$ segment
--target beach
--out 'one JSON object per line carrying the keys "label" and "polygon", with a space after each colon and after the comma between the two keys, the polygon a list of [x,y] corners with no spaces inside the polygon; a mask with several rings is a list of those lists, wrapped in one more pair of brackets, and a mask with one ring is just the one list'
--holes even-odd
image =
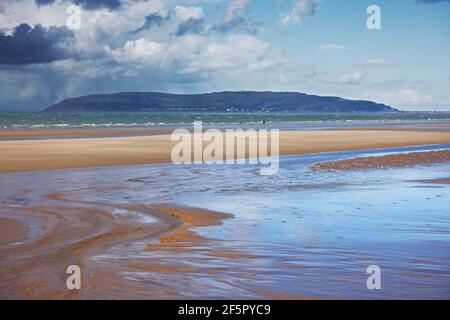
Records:
{"label": "beach", "polygon": [[[4,173],[9,172],[56,169],[98,167],[105,166],[165,163],[171,162],[171,150],[177,144],[171,140],[171,136],[166,134],[155,134],[156,130],[149,136],[129,136],[130,130],[123,130],[122,137],[100,138],[91,136],[97,134],[106,134],[101,130],[96,132],[92,130],[57,131],[50,134],[46,131],[42,132],[38,131],[19,131],[16,137],[24,137],[48,135],[49,139],[29,140],[12,140],[0,141],[0,172]],[[353,150],[375,149],[381,148],[450,143],[450,135],[449,131],[415,130],[368,129],[366,128],[358,130],[353,128],[352,130],[323,130],[281,131],[280,136],[280,155],[288,155]],[[92,135],[87,138],[76,138],[54,139],[57,134],[75,136]],[[9,131],[2,135],[10,137],[13,132]],[[119,135],[121,130],[116,130],[114,134]],[[241,141],[246,136],[241,135]]]}
{"label": "beach", "polygon": [[[0,192],[0,299],[7,299],[218,299],[225,298],[262,299],[449,298],[450,294],[447,280],[450,263],[450,223],[447,206],[449,197],[448,172],[450,132],[438,129],[384,128],[343,128],[327,130],[287,130],[280,133],[281,166],[279,176],[261,177],[254,166],[194,165],[177,166],[170,163],[170,152],[174,144],[167,132],[158,130],[48,130],[10,131],[0,134]],[[365,288],[366,266],[380,264],[384,268],[385,288],[381,296]],[[82,269],[82,290],[69,291],[66,287],[66,267],[77,264]]]}

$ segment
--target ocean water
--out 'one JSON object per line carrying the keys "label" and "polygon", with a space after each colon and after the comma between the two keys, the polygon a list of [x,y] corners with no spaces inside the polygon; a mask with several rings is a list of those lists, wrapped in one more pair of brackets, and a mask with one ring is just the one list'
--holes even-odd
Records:
{"label": "ocean water", "polygon": [[313,123],[342,122],[381,121],[385,122],[436,120],[450,120],[450,113],[393,113],[371,114],[312,114],[240,113],[169,113],[147,112],[138,113],[124,112],[102,112],[94,113],[90,112],[70,113],[47,113],[43,112],[17,113],[5,112],[0,114],[0,129],[57,128],[104,128],[127,127],[149,127],[169,125],[185,125],[201,120],[205,124],[256,124],[264,122],[271,123]]}
{"label": "ocean water", "polygon": [[[343,172],[310,172],[309,167],[318,162],[348,158],[396,153],[450,149],[450,145],[429,146],[291,156],[281,158],[279,175],[273,176],[260,176],[258,166],[195,165],[187,166],[161,165],[148,165],[6,174],[0,176],[1,205],[13,210],[13,206],[39,203],[39,199],[52,192],[65,194],[75,201],[121,205],[133,205],[172,204],[203,208],[233,214],[234,218],[225,220],[223,225],[196,229],[197,233],[215,240],[207,245],[200,243],[183,252],[145,251],[146,245],[159,241],[152,239],[111,247],[93,258],[92,262],[106,268],[123,263],[157,261],[162,264],[183,266],[183,272],[161,272],[129,268],[122,271],[122,276],[141,287],[144,293],[147,285],[159,284],[165,290],[176,292],[189,299],[208,298],[246,298],[277,297],[295,297],[365,299],[450,299],[450,185],[417,182],[418,180],[450,177],[449,163],[394,169],[377,169]],[[381,290],[367,290],[367,269],[371,264],[381,267]],[[217,250],[236,250],[254,255],[253,258],[232,259],[209,254]],[[151,219],[142,223],[152,223]],[[23,194],[24,187],[29,191]]]}

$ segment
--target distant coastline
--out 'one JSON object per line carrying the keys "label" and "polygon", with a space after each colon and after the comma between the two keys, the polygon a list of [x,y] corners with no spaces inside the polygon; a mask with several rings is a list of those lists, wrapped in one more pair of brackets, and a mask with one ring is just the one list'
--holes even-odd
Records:
{"label": "distant coastline", "polygon": [[392,113],[400,111],[387,105],[370,101],[360,100],[352,100],[336,97],[310,95],[297,92],[282,92],[230,91],[199,94],[177,94],[153,92],[127,92],[91,95],[67,99],[46,108],[44,112],[91,112],[95,111],[110,112],[146,112],[150,111],[163,112],[282,112],[307,113],[331,113],[335,112],[344,113]]}

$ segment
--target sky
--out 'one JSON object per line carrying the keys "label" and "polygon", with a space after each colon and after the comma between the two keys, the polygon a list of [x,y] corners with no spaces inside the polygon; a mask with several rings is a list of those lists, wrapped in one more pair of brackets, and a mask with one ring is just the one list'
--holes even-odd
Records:
{"label": "sky", "polygon": [[[0,2],[0,111],[37,111],[63,99],[90,94],[130,91],[155,91],[177,93],[197,93],[232,90],[285,91],[377,101],[403,110],[450,111],[450,0],[183,0],[9,0]],[[376,18],[368,8],[374,4],[381,10]],[[380,23],[377,29],[369,28],[367,20]]]}

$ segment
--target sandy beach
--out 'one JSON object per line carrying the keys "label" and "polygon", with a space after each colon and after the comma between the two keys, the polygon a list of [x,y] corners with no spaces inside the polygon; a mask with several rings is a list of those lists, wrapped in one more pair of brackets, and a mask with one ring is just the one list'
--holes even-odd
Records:
{"label": "sandy beach", "polygon": [[[111,299],[215,298],[234,297],[236,292],[242,298],[297,299],[346,296],[341,292],[324,293],[316,288],[316,270],[297,266],[315,262],[320,252],[340,257],[346,246],[339,242],[353,233],[337,231],[327,251],[322,241],[330,229],[318,231],[303,223],[305,217],[288,215],[294,207],[297,215],[305,210],[294,200],[315,198],[309,191],[322,196],[313,206],[312,222],[316,219],[316,210],[329,196],[329,187],[339,193],[345,186],[338,175],[334,177],[320,171],[341,169],[345,171],[379,168],[400,168],[417,165],[446,163],[450,160],[448,150],[345,159],[328,161],[319,153],[335,151],[351,152],[360,150],[442,144],[450,144],[450,133],[445,131],[378,128],[346,129],[281,131],[280,155],[300,155],[317,154],[315,171],[311,177],[308,161],[302,174],[296,169],[290,174],[279,177],[279,185],[272,186],[273,180],[265,181],[269,188],[260,199],[254,193],[265,186],[250,183],[255,177],[224,176],[224,171],[214,171],[211,180],[197,181],[209,177],[199,169],[185,169],[170,164],[170,153],[174,144],[168,135],[158,131],[94,130],[22,131],[15,136],[13,130],[0,135],[0,185],[2,192],[0,209],[0,299]],[[259,212],[276,203],[276,207],[265,217],[240,221],[240,212],[251,212],[250,208],[232,210],[233,194],[239,180],[249,187],[242,194],[251,193],[259,203],[275,190],[284,190],[287,198],[276,198],[261,207]],[[355,208],[344,202],[360,198],[345,191],[339,198],[344,200],[343,208],[334,207],[336,200],[319,212],[340,216],[344,211],[351,211],[351,222],[359,217],[362,204],[354,204]],[[83,269],[83,291],[67,291],[65,268],[73,263]],[[364,260],[367,253],[356,246],[348,255],[352,264]],[[286,285],[299,277],[307,284],[303,290],[284,290]],[[161,168],[153,166],[135,174],[132,169],[117,165],[162,164]],[[448,184],[448,178],[436,179],[419,179],[411,184]],[[297,225],[293,239],[279,240],[286,232],[286,226]],[[177,201],[180,194],[194,192],[197,196],[187,202]],[[264,238],[272,228],[278,228],[274,241]],[[264,240],[246,239],[252,232],[261,233]],[[331,277],[348,277],[346,267]],[[266,283],[267,272],[277,279],[273,285]],[[426,197],[445,202],[443,193]],[[389,251],[380,253],[379,259],[391,259]],[[217,199],[219,206],[208,204],[207,197]],[[439,224],[432,234],[446,234]],[[50,169],[73,169],[63,175]],[[311,181],[292,183],[290,179],[303,179]],[[389,212],[391,202],[380,212]],[[278,256],[281,243],[286,251]],[[348,184],[358,185],[361,177]],[[305,245],[304,252],[293,249]],[[248,197],[240,202],[252,204]],[[368,199],[366,205],[377,206]],[[243,171],[244,176],[252,173]]]}
{"label": "sandy beach", "polygon": [[0,141],[11,140],[29,140],[42,139],[81,138],[105,137],[124,136],[141,136],[150,135],[167,134],[171,132],[171,129],[159,128],[137,129],[122,129],[106,128],[102,129],[96,128],[98,129],[45,129],[23,130],[0,130]]}
{"label": "sandy beach", "polygon": [[[0,173],[39,170],[94,167],[122,165],[162,163],[171,163],[171,150],[176,143],[171,141],[171,136],[164,134],[145,136],[128,136],[104,138],[89,137],[85,138],[79,138],[56,139],[50,134],[50,139],[28,140],[0,141]],[[352,150],[359,150],[392,147],[450,143],[450,132],[442,131],[400,130],[378,129],[346,130],[300,131],[284,131],[280,133],[280,155],[287,155]],[[78,131],[69,131],[71,135],[95,135],[94,131],[76,130]],[[21,131],[18,137],[40,134],[39,132],[28,133]],[[128,135],[130,131],[124,131],[122,135]],[[96,134],[104,134],[105,132],[101,130]],[[120,134],[118,129],[114,134]],[[48,134],[46,130],[42,135]],[[59,132],[61,134],[69,133]]]}

